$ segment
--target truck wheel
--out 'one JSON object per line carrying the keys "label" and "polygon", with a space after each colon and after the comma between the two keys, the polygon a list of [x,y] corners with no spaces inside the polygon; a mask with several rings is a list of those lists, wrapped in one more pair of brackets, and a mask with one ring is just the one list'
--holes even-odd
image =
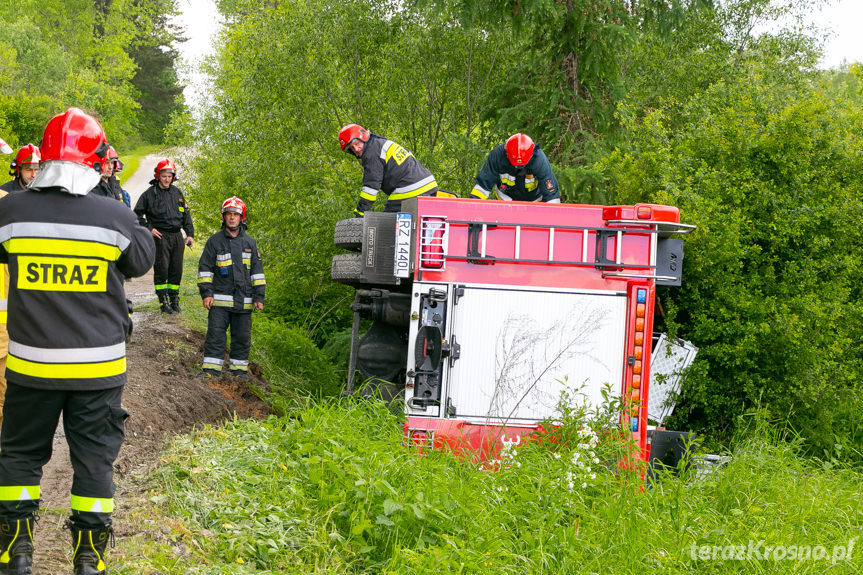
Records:
{"label": "truck wheel", "polygon": [[360,251],[362,247],[363,225],[364,221],[363,218],[352,218],[338,221],[335,226],[334,235],[334,244],[340,248],[352,251]]}
{"label": "truck wheel", "polygon": [[362,270],[362,255],[358,253],[336,254],[332,258],[331,277],[336,282],[348,284],[355,284],[359,283]]}

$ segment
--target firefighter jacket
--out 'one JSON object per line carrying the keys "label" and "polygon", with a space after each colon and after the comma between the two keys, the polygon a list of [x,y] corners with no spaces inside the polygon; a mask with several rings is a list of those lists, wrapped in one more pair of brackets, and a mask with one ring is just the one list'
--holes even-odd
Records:
{"label": "firefighter jacket", "polygon": [[471,193],[472,197],[486,199],[495,187],[497,197],[502,200],[556,202],[560,202],[559,185],[546,156],[536,143],[533,155],[526,166],[518,167],[512,165],[506,155],[505,144],[501,144],[491,151],[476,179],[476,184]]}
{"label": "firefighter jacket", "polygon": [[265,280],[262,261],[255,240],[244,232],[246,227],[242,224],[238,236],[232,237],[225,228],[211,236],[207,241],[199,262],[198,285],[201,298],[214,297],[213,306],[229,308],[235,312],[252,312],[254,302],[263,302],[265,295]]}
{"label": "firefighter jacket", "polygon": [[109,179],[109,180],[100,180],[98,184],[89,192],[89,195],[101,196],[102,197],[107,197],[114,200],[118,200],[122,199],[117,195]]}
{"label": "firefighter jacket", "polygon": [[[2,270],[0,270],[0,358],[7,356],[8,340],[8,334],[6,326],[7,318],[9,282],[8,265],[2,265]],[[4,197],[9,193],[0,187],[0,198]],[[1,382],[3,389],[0,393],[5,393],[5,381]],[[0,373],[0,379],[4,378],[4,374]],[[2,408],[2,398],[0,398],[0,408]],[[0,412],[0,421],[2,421],[2,412]]]}
{"label": "firefighter jacket", "polygon": [[19,178],[15,176],[15,178],[4,184],[0,186],[0,190],[4,191],[8,193],[13,193],[22,192],[26,190],[26,188],[22,184]]}
{"label": "firefighter jacket", "polygon": [[136,222],[133,214],[119,202],[113,202],[91,195],[76,196],[57,188],[46,188],[0,198],[0,261],[9,265],[10,281],[8,326],[9,344],[6,373],[8,381],[22,386],[52,390],[98,390],[123,385],[126,380],[125,337],[129,317],[123,284],[124,278],[141,276],[153,265],[155,248],[151,234]]}
{"label": "firefighter jacket", "polygon": [[437,190],[437,183],[430,171],[417,161],[411,152],[392,141],[371,133],[369,140],[365,144],[360,160],[364,172],[361,192],[356,211],[360,215],[372,207],[379,190],[388,195],[388,201],[397,202],[422,195],[430,195]]}
{"label": "firefighter jacket", "polygon": [[187,203],[182,193],[176,186],[172,185],[167,189],[161,188],[155,179],[150,182],[151,186],[143,193],[136,204],[134,211],[142,225],[150,229],[156,229],[160,231],[177,232],[183,229],[188,237],[194,237],[194,229],[190,211]]}

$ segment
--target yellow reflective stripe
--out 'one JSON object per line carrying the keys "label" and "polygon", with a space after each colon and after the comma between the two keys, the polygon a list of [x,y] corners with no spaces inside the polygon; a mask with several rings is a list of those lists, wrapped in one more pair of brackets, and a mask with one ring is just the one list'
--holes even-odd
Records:
{"label": "yellow reflective stripe", "polygon": [[253,309],[253,304],[244,304],[243,307],[243,309],[247,309],[249,310]]}
{"label": "yellow reflective stripe", "polygon": [[436,181],[433,181],[417,189],[401,193],[394,193],[390,195],[388,199],[393,200],[399,200],[411,198],[418,196],[437,187]]}
{"label": "yellow reflective stripe", "polygon": [[366,192],[365,190],[361,190],[360,195],[361,198],[371,201],[375,201],[377,196],[377,195],[376,191],[374,194]]}
{"label": "yellow reflective stripe", "polygon": [[27,361],[10,354],[7,358],[7,369],[23,375],[48,379],[87,379],[109,377],[123,374],[126,370],[126,357],[115,360],[101,363],[83,363],[79,364],[57,363],[40,363]]}
{"label": "yellow reflective stripe", "polygon": [[40,497],[40,485],[34,485],[32,486],[0,486],[0,501],[17,501],[38,500]]}
{"label": "yellow reflective stripe", "polygon": [[4,311],[0,311],[0,324],[6,324],[7,322],[7,311],[3,310]]}
{"label": "yellow reflective stripe", "polygon": [[214,299],[213,305],[217,307],[233,307],[234,305],[233,301],[227,301]]}
{"label": "yellow reflective stripe", "polygon": [[211,275],[207,277],[202,277],[197,279],[197,283],[199,284],[206,283],[212,283],[213,279]]}
{"label": "yellow reflective stripe", "polygon": [[252,286],[265,285],[266,285],[266,283],[265,279],[262,279],[258,280],[253,280],[252,282]]}
{"label": "yellow reflective stripe", "polygon": [[112,513],[114,505],[113,498],[96,498],[79,496],[72,494],[70,505],[71,509],[77,511],[99,513]]}
{"label": "yellow reflective stripe", "polygon": [[43,238],[12,238],[2,243],[9,254],[36,254],[61,255],[98,258],[110,261],[116,261],[122,253],[118,247],[89,241]]}
{"label": "yellow reflective stripe", "polygon": [[233,260],[230,259],[226,260],[222,260],[217,262],[217,265],[221,267],[228,267],[232,265],[232,261]]}
{"label": "yellow reflective stripe", "polygon": [[223,368],[221,364],[209,363],[204,362],[206,363],[202,363],[202,369],[211,369],[219,371]]}
{"label": "yellow reflective stripe", "polygon": [[230,370],[233,371],[248,371],[248,366],[246,365],[230,365]]}
{"label": "yellow reflective stripe", "polygon": [[487,199],[488,197],[488,192],[485,191],[480,188],[476,187],[474,187],[471,192],[470,195],[476,198],[481,199]]}
{"label": "yellow reflective stripe", "polygon": [[435,197],[442,198],[458,198],[457,194],[440,190],[439,189],[436,193]]}

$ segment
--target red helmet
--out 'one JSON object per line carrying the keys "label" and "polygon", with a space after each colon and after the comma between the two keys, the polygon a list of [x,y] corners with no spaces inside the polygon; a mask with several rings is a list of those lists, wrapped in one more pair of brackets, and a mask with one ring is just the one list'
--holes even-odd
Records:
{"label": "red helmet", "polygon": [[108,146],[103,128],[96,119],[75,107],[53,117],[46,126],[40,148],[42,163],[39,173],[30,185],[31,190],[49,187],[59,187],[74,195],[85,195],[99,182],[102,162],[108,150]]}
{"label": "red helmet", "polygon": [[370,137],[370,132],[357,124],[349,124],[340,129],[339,134],[339,142],[342,150],[345,151],[346,147],[355,139],[359,139],[364,142],[368,141]]}
{"label": "red helmet", "polygon": [[119,159],[118,153],[115,148],[111,145],[109,146],[107,154],[107,159],[112,162],[114,173],[122,172],[123,164]]}
{"label": "red helmet", "polygon": [[176,179],[176,165],[170,160],[165,158],[157,163],[154,173],[154,176],[157,180],[161,171],[167,170],[171,172],[172,176],[172,184]]}
{"label": "red helmet", "polygon": [[517,133],[509,138],[505,145],[506,153],[509,160],[514,166],[519,167],[524,166],[531,160],[535,146],[533,140],[528,136],[522,133]]}
{"label": "red helmet", "polygon": [[27,164],[39,164],[41,160],[41,157],[39,148],[33,144],[28,144],[19,149],[10,165],[10,175],[17,177],[19,174],[20,167]]}
{"label": "red helmet", "polygon": [[40,148],[43,161],[66,161],[91,168],[98,172],[101,168],[101,163],[107,152],[108,146],[103,128],[96,119],[75,107],[53,117],[46,126]]}
{"label": "red helmet", "polygon": [[233,196],[223,201],[220,212],[223,216],[227,212],[237,213],[241,215],[241,223],[246,221],[246,204],[241,199],[236,196]]}

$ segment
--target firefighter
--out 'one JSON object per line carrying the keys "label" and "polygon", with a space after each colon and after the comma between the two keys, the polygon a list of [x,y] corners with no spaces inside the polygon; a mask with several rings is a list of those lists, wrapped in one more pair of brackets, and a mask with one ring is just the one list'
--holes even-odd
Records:
{"label": "firefighter", "polygon": [[112,533],[113,465],[122,443],[127,412],[120,406],[126,373],[124,336],[128,319],[122,278],[141,276],[152,266],[155,251],[152,237],[125,206],[87,194],[99,180],[107,146],[104,132],[97,120],[74,107],[48,121],[42,140],[43,165],[27,192],[8,196],[0,200],[0,262],[8,263],[10,274],[8,328],[10,341],[6,370],[8,387],[0,443],[0,574],[31,574],[34,518],[39,506],[42,467],[51,457],[54,436],[61,414],[72,465],[71,516],[67,524],[72,534],[74,574],[91,575],[105,573],[104,552]]}
{"label": "firefighter", "polygon": [[155,178],[150,181],[151,186],[138,199],[134,211],[138,216],[140,223],[150,229],[156,243],[156,259],[154,269],[154,281],[155,291],[159,299],[161,312],[165,314],[180,313],[179,298],[179,290],[182,277],[182,265],[184,253],[184,244],[191,248],[193,244],[194,229],[189,207],[182,193],[174,184],[176,180],[176,165],[170,160],[166,158],[159,161],[155,169]]}
{"label": "firefighter", "polygon": [[357,157],[363,168],[362,188],[357,206],[354,212],[355,217],[363,217],[364,213],[372,207],[380,190],[388,196],[385,208],[385,212],[399,212],[403,200],[419,196],[436,196],[438,189],[437,182],[428,169],[418,162],[411,152],[392,141],[374,134],[356,124],[350,124],[339,130],[339,142],[342,150]]}
{"label": "firefighter", "polygon": [[247,378],[248,362],[251,340],[252,310],[262,310],[265,293],[265,279],[261,257],[255,240],[246,233],[246,206],[240,198],[234,196],[225,200],[221,207],[222,229],[211,236],[207,241],[199,262],[198,285],[204,307],[209,310],[202,368],[202,375],[215,376],[221,373],[226,347],[227,328],[231,330],[231,343],[229,359],[230,373],[243,379]]}
{"label": "firefighter", "polygon": [[106,197],[115,200],[122,201],[122,199],[113,185],[111,180],[114,180],[114,162],[111,160],[110,155],[113,149],[109,144],[108,151],[108,156],[102,164],[102,168],[100,181],[90,192],[91,195]]}
{"label": "firefighter", "polygon": [[488,198],[492,189],[496,189],[496,196],[502,200],[528,201],[552,203],[560,203],[559,185],[546,155],[530,137],[522,133],[517,133],[509,138],[505,144],[498,145],[489,154],[480,172],[476,177],[476,184],[471,192],[471,197],[482,199]]}
{"label": "firefighter", "polygon": [[39,170],[41,157],[39,148],[33,144],[27,144],[18,150],[13,160],[10,164],[10,170],[9,174],[14,178],[0,187],[0,190],[10,193],[14,193],[24,191],[31,182],[32,182]]}
{"label": "firefighter", "polygon": [[[8,346],[7,317],[9,280],[8,271],[8,266],[4,264],[0,273],[0,428],[2,428],[3,415],[2,413],[6,388],[5,370]],[[9,192],[0,187],[0,198],[5,197]]]}
{"label": "firefighter", "polygon": [[112,175],[109,179],[109,181],[116,197],[125,204],[131,209],[130,194],[121,186],[118,174],[123,170],[123,164],[120,160],[117,152],[114,147],[109,145],[108,154],[108,162],[110,163],[112,171]]}

